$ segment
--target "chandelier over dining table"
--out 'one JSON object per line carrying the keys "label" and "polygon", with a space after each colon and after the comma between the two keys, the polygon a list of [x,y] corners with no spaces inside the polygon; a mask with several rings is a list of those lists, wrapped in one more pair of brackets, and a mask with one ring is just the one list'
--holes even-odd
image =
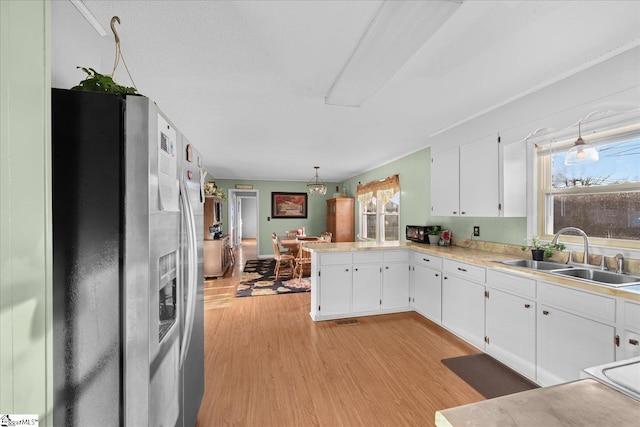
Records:
{"label": "chandelier over dining table", "polygon": [[319,166],[314,166],[315,170],[315,177],[307,184],[308,192],[311,195],[317,194],[321,195],[325,195],[327,192],[327,188],[325,184],[319,179],[318,172]]}

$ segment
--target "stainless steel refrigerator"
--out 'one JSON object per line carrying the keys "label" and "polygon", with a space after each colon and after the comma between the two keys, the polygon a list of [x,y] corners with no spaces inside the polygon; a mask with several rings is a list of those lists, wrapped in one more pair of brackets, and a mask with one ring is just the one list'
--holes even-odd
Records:
{"label": "stainless steel refrigerator", "polygon": [[53,258],[53,371],[54,401],[53,418],[55,426],[194,426],[204,391],[203,343],[202,232],[202,158],[150,99],[142,96],[123,96],[52,89]]}

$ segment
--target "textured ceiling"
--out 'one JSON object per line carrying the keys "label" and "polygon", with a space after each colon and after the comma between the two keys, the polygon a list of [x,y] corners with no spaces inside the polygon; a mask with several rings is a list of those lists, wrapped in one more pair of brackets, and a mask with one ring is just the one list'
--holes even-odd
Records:
{"label": "textured ceiling", "polygon": [[[216,178],[310,181],[314,174],[313,166],[320,166],[319,174],[324,181],[340,181],[432,144],[430,135],[502,105],[598,62],[601,58],[629,45],[637,45],[640,37],[640,1],[466,1],[438,31],[377,93],[358,108],[327,106],[323,99],[382,2],[372,1],[84,1],[107,30],[112,16],[119,16],[122,24],[117,27],[127,65],[140,92],[152,98],[194,145],[203,153],[207,170]],[[102,68],[111,71],[114,51],[113,37],[103,37]],[[123,66],[119,66],[115,79],[122,84],[130,84]]]}

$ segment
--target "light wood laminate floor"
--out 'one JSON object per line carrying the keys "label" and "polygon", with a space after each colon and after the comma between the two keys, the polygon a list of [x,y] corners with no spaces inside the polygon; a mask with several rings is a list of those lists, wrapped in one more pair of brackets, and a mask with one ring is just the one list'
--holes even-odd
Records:
{"label": "light wood laminate floor", "polygon": [[198,419],[199,426],[434,426],[434,415],[437,410],[484,400],[482,396],[460,379],[441,363],[440,359],[475,353],[479,351],[416,313],[407,313],[361,317],[357,325],[339,326],[333,321],[313,322],[309,315],[310,293],[234,298],[245,260],[255,258],[255,241],[245,241],[236,255],[236,265],[222,279],[205,281],[205,393]]}

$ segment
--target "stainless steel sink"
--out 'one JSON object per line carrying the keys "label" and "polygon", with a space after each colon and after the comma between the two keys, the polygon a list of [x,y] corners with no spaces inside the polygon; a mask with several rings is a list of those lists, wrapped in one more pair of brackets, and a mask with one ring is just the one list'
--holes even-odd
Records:
{"label": "stainless steel sink", "polygon": [[636,285],[640,285],[640,277],[608,271],[598,270],[597,267],[591,268],[587,268],[580,265],[572,265],[549,261],[537,261],[529,259],[516,259],[518,260],[498,261],[506,265],[542,271],[554,275],[578,279],[605,286],[614,287],[620,287]]}
{"label": "stainless steel sink", "polygon": [[582,378],[593,378],[608,386],[613,388],[637,400],[640,400],[640,357],[635,357],[630,359],[613,362],[606,364],[584,369],[580,376]]}
{"label": "stainless steel sink", "polygon": [[557,270],[551,272],[558,275],[567,276],[587,280],[614,287],[627,286],[640,284],[640,277],[636,277],[628,275],[607,271],[578,268]]}
{"label": "stainless steel sink", "polygon": [[512,266],[522,267],[531,269],[540,270],[553,270],[569,268],[573,268],[573,266],[557,262],[547,261],[537,261],[529,259],[516,259],[518,260],[501,261],[501,263]]}

